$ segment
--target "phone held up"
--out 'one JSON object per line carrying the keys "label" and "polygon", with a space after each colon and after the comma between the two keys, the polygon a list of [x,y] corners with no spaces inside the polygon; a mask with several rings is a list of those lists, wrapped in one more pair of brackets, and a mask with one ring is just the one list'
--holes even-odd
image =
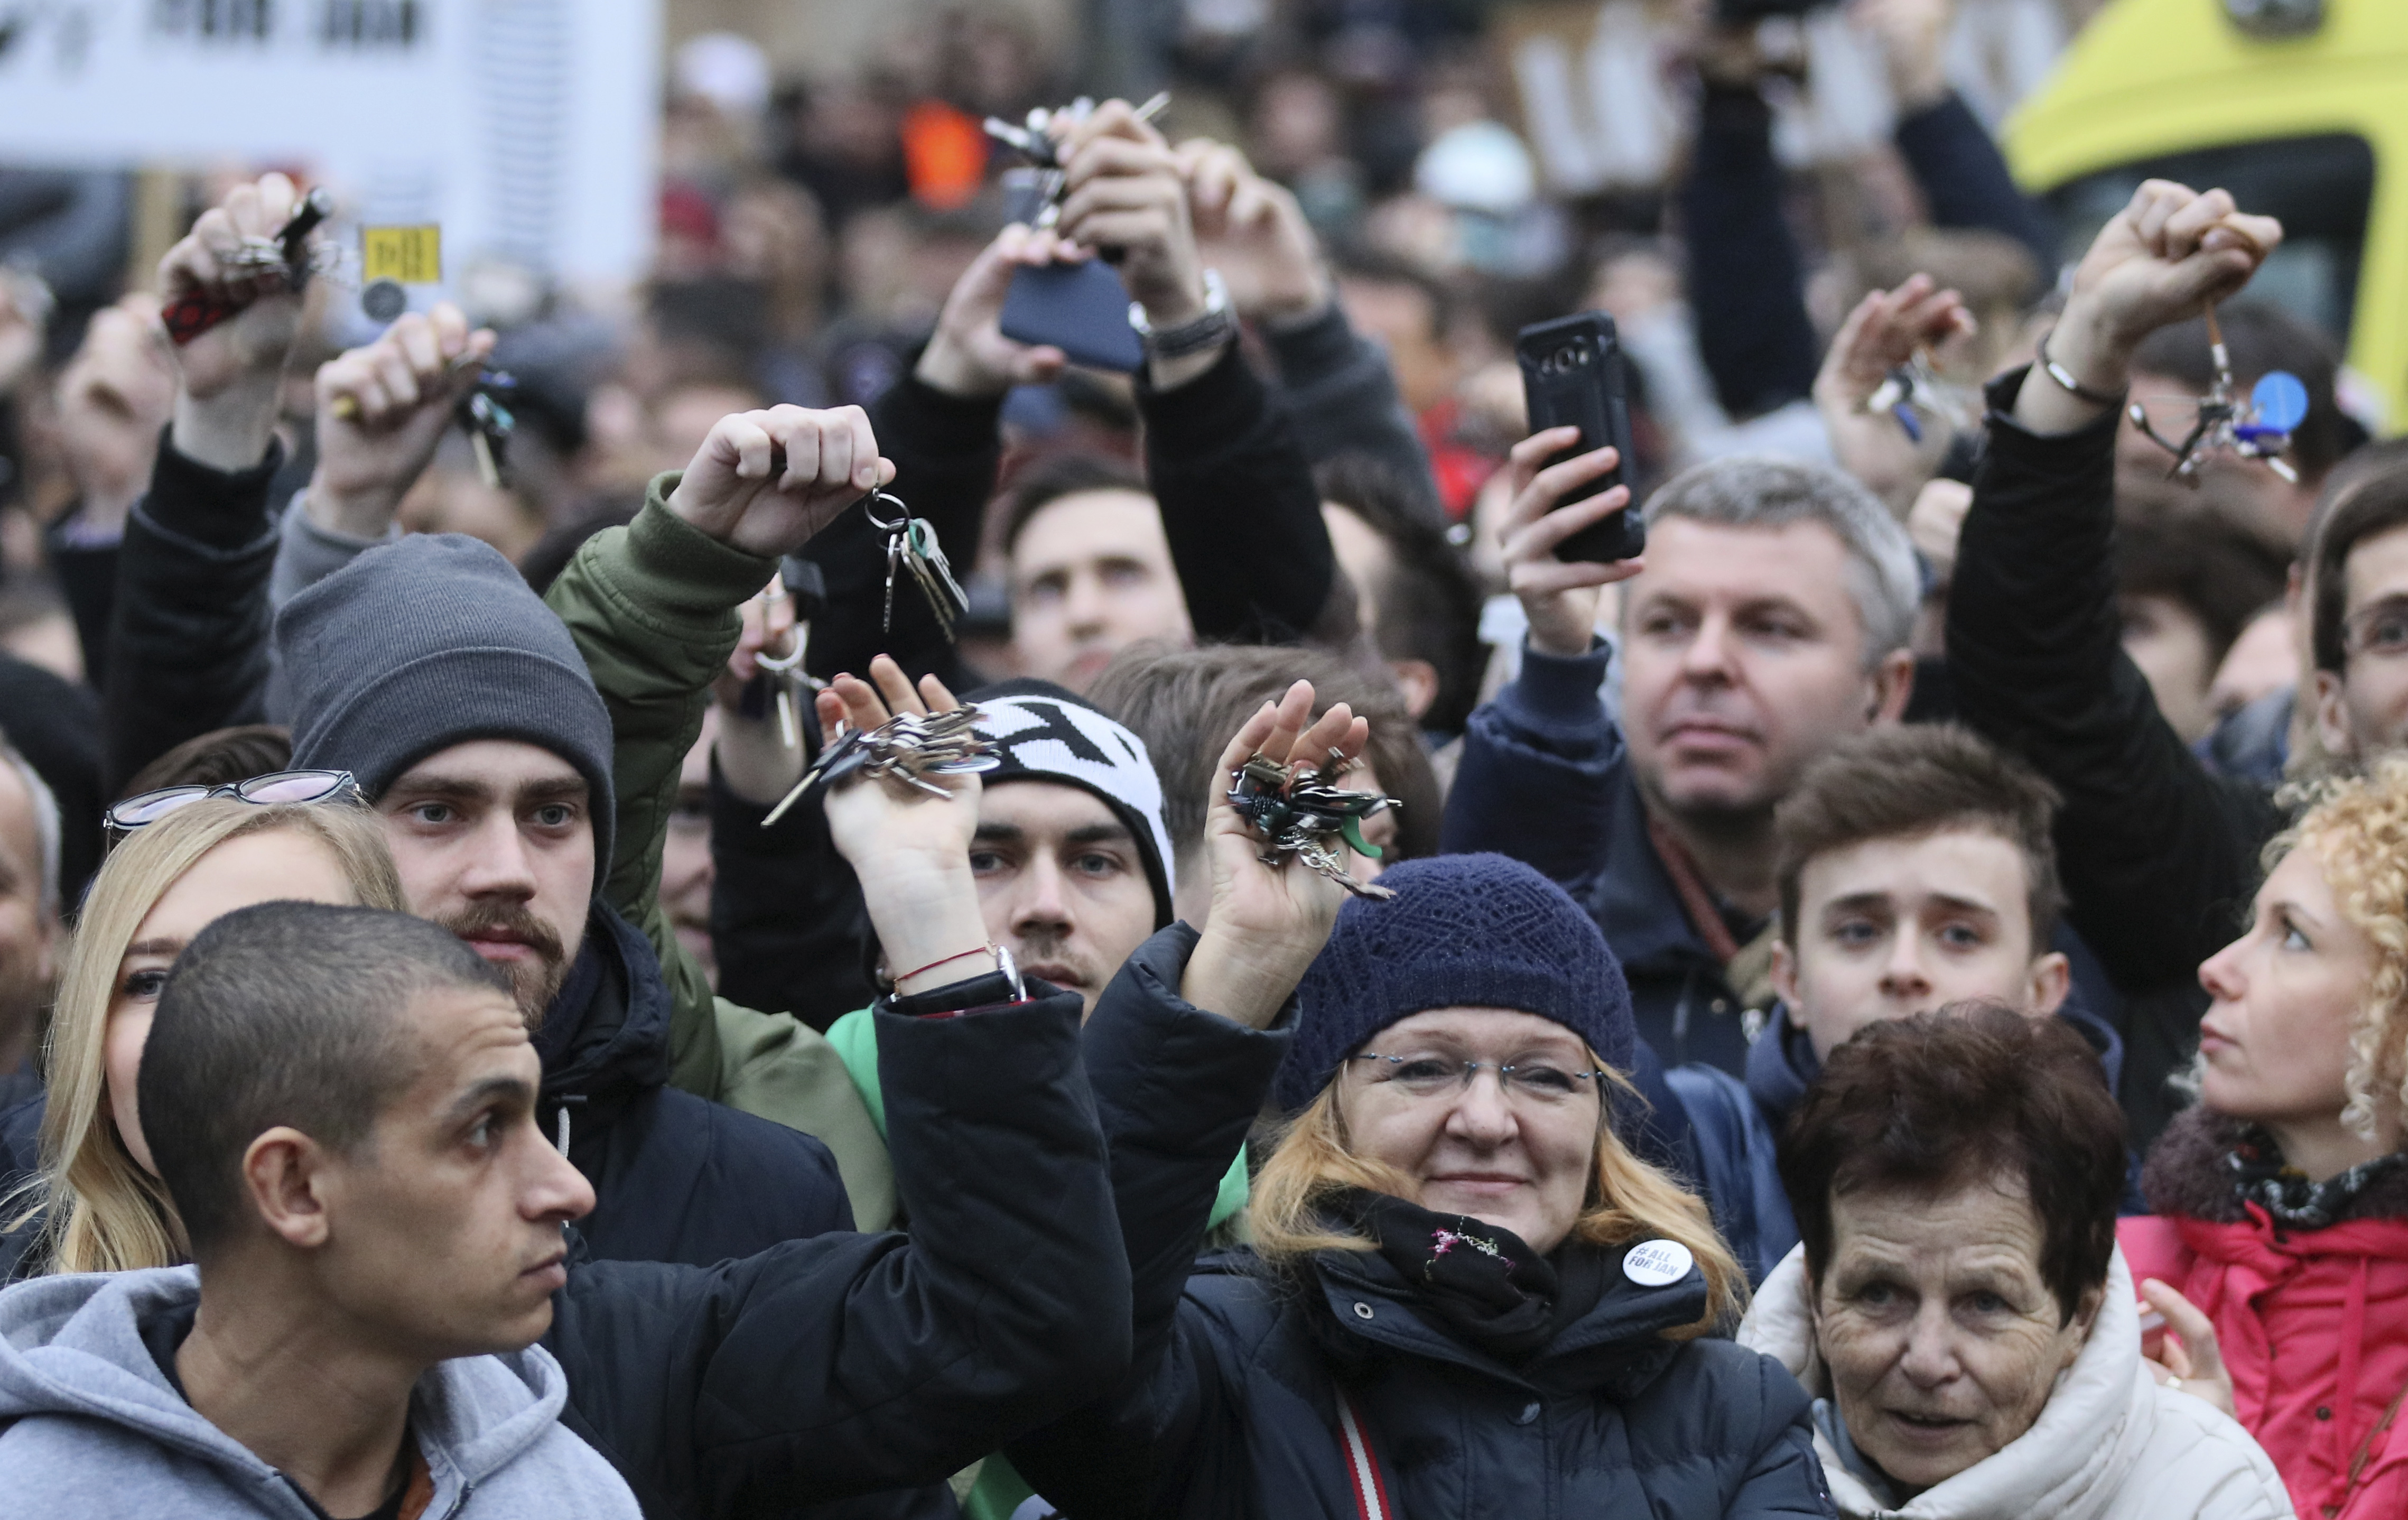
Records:
{"label": "phone held up", "polygon": [[[1570,425],[1582,430],[1579,441],[1548,462],[1554,464],[1611,445],[1619,452],[1617,467],[1568,495],[1555,510],[1591,498],[1625,481],[1631,447],[1626,363],[1611,316],[1592,311],[1533,324],[1519,331],[1515,351],[1523,381],[1531,433]],[[1573,535],[1555,549],[1558,560],[1612,563],[1638,557],[1645,546],[1645,523],[1637,512],[1627,508]]]}

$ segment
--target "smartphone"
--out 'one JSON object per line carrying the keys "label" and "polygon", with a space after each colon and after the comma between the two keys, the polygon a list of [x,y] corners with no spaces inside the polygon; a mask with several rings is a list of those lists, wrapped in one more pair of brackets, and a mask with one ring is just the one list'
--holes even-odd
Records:
{"label": "smartphone", "polygon": [[[1625,481],[1631,449],[1626,365],[1612,317],[1593,310],[1522,328],[1515,345],[1532,433],[1568,425],[1581,428],[1580,440],[1547,462],[1553,464],[1611,445],[1621,457],[1615,468],[1563,498],[1556,509],[1595,496]],[[1645,524],[1638,512],[1626,509],[1572,536],[1555,549],[1558,560],[1612,563],[1637,557],[1645,548]]]}
{"label": "smartphone", "polygon": [[1058,347],[1076,364],[1125,373],[1136,370],[1144,361],[1142,343],[1129,322],[1130,297],[1117,272],[1099,258],[1082,262],[1017,268],[1008,290],[999,323],[1002,335],[1018,342]]}

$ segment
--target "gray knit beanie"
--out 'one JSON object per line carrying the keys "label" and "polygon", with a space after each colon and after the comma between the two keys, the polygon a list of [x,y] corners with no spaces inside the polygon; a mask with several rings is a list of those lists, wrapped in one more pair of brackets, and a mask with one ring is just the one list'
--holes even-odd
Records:
{"label": "gray knit beanie", "polygon": [[614,811],[612,725],[594,681],[567,629],[497,550],[464,535],[410,535],[370,550],[288,601],[275,618],[274,639],[290,691],[294,767],[350,770],[371,800],[419,760],[455,744],[487,738],[524,741],[551,752],[575,767],[590,786],[597,893],[609,868]]}

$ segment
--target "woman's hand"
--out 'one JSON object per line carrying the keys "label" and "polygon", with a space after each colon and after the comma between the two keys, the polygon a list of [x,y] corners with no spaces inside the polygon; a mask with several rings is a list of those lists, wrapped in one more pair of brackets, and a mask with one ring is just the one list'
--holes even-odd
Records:
{"label": "woman's hand", "polygon": [[2213,1322],[2176,1289],[2156,1279],[2144,1280],[2140,1290],[2144,1300],[2163,1316],[2167,1326],[2157,1333],[2157,1355],[2148,1355],[2150,1336],[2143,1336],[2143,1355],[2153,1375],[2160,1384],[2171,1384],[2207,1402],[2230,1418],[2237,1415],[2233,1384],[2222,1359]]}
{"label": "woman's hand", "polygon": [[1313,687],[1298,680],[1277,703],[1266,702],[1229,742],[1214,773],[1203,839],[1213,875],[1211,913],[1182,979],[1181,996],[1190,1003],[1253,1027],[1265,1027],[1283,1007],[1329,936],[1345,890],[1297,861],[1274,868],[1261,860],[1262,842],[1226,797],[1231,776],[1254,755],[1308,767],[1358,758],[1369,743],[1369,725],[1340,702],[1312,721]]}
{"label": "woman's hand", "polygon": [[1907,364],[1919,350],[1937,349],[1971,337],[1977,324],[1956,290],[1938,290],[1928,275],[1915,274],[1892,292],[1870,291],[1846,319],[1828,352],[1813,384],[1813,398],[1841,466],[1898,509],[1931,474],[1944,455],[1949,440],[1947,427],[1928,427],[1921,443],[1910,437],[1893,415],[1865,411],[1866,404],[1898,366]]}
{"label": "woman's hand", "polygon": [[[860,878],[868,914],[893,975],[898,992],[906,995],[964,980],[988,969],[969,958],[983,952],[989,943],[968,850],[977,826],[981,786],[976,773],[926,776],[926,781],[947,794],[941,798],[898,782],[857,779],[830,785],[824,800],[834,843]],[[895,715],[953,711],[962,705],[934,676],[924,677],[917,691],[892,658],[882,653],[870,663],[870,682],[841,673],[815,699],[825,744],[837,741],[842,723],[864,730],[877,728]]]}
{"label": "woman's hand", "polygon": [[1620,461],[1616,450],[1607,447],[1541,468],[1544,460],[1579,441],[1579,429],[1567,426],[1541,431],[1514,445],[1509,459],[1513,498],[1498,524],[1506,580],[1528,616],[1530,647],[1545,653],[1573,657],[1589,652],[1602,587],[1632,577],[1643,568],[1643,558],[1606,564],[1558,561],[1554,551],[1569,538],[1630,504],[1629,489],[1623,484],[1558,510],[1556,505],[1568,493],[1612,471]]}

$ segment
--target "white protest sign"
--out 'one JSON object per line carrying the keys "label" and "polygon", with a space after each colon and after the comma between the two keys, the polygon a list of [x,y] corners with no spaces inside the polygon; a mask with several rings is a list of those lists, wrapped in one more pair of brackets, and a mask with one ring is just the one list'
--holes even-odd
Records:
{"label": "white protest sign", "polygon": [[619,283],[641,277],[651,256],[655,222],[662,0],[0,0],[0,162],[40,165],[292,166],[334,188],[345,217],[368,224],[442,226],[447,274],[487,259],[503,258],[577,283]]}

